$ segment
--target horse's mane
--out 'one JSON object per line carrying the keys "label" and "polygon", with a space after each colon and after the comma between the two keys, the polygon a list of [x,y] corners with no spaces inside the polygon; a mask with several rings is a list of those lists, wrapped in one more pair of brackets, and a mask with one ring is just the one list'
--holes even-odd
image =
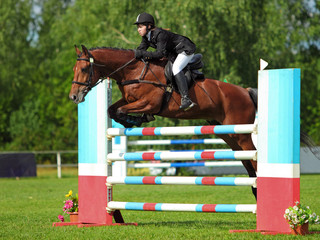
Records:
{"label": "horse's mane", "polygon": [[101,50],[105,49],[109,50],[122,51],[135,51],[132,49],[128,49],[118,48],[110,47],[106,47],[102,46],[104,47],[94,47],[89,49],[90,51],[97,50]]}
{"label": "horse's mane", "polygon": [[[94,47],[89,49],[89,51],[100,50],[112,50],[117,51],[132,52],[136,50],[131,49],[116,48],[112,47],[106,47],[102,46],[104,47]],[[168,60],[165,58],[163,59],[155,60],[151,60],[150,62],[151,64],[158,65],[164,67]]]}

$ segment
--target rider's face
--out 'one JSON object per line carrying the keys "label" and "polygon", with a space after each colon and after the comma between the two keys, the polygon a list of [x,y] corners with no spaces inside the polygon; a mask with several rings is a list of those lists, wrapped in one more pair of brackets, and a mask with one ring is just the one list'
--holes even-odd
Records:
{"label": "rider's face", "polygon": [[147,27],[146,26],[142,24],[138,24],[137,26],[137,30],[140,36],[142,36],[142,37],[146,35],[147,33]]}

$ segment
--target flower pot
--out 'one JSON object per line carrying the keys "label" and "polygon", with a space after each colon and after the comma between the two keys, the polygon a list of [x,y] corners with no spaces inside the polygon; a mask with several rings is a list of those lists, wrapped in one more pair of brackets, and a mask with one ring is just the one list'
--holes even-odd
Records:
{"label": "flower pot", "polygon": [[77,223],[78,221],[78,212],[71,212],[73,213],[69,213],[70,217],[70,222]]}
{"label": "flower pot", "polygon": [[294,235],[305,235],[309,233],[308,226],[309,228],[309,223],[305,223],[302,225],[296,226],[295,228],[291,229],[291,233]]}

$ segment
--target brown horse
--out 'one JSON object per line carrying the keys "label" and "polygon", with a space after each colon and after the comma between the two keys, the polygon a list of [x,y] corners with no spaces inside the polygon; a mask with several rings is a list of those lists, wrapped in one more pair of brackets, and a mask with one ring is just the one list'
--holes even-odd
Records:
{"label": "brown horse", "polygon": [[[134,59],[134,50],[128,50],[108,48],[97,48],[88,50],[86,47],[82,46],[82,52],[76,47],[78,58],[74,68],[74,77],[73,82],[69,96],[72,101],[78,104],[83,101],[88,91],[97,84],[100,79],[111,76],[116,81],[122,94],[122,98],[108,108],[109,116],[126,127],[130,127],[134,125],[140,126],[142,122],[147,122],[149,117],[153,115],[157,115],[170,118],[189,119],[203,119],[211,123],[227,125],[234,124],[249,124],[254,123],[256,110],[255,101],[254,97],[250,96],[250,90],[232,84],[210,79],[205,79],[197,80],[189,90],[190,97],[197,105],[188,111],[179,110],[180,96],[177,92],[173,91],[170,98],[167,98],[167,85],[164,73],[164,68],[168,59],[150,61],[148,64],[142,61]],[[234,150],[255,150],[250,134],[230,134],[228,135],[218,135]],[[256,177],[257,165],[255,161],[242,161],[250,177]],[[141,117],[130,116],[131,113],[135,113],[146,114]],[[256,198],[256,189],[253,187],[253,192]]]}

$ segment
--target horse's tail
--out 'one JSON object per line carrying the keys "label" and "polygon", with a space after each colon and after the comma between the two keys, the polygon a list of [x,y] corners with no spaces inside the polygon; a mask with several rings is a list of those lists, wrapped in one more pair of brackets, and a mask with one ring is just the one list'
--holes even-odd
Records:
{"label": "horse's tail", "polygon": [[257,88],[247,88],[247,89],[252,100],[256,109],[257,109],[258,93]]}
{"label": "horse's tail", "polygon": [[300,142],[304,143],[310,150],[315,156],[317,158],[320,160],[320,148],[318,145],[317,147],[315,143],[312,139],[306,132],[302,131],[300,131]]}

